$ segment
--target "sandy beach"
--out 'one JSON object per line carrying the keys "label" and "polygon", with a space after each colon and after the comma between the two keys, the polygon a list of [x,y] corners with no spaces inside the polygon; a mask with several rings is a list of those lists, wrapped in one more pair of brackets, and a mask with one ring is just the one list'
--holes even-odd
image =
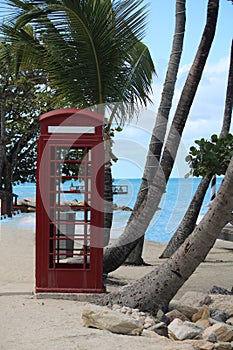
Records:
{"label": "sandy beach", "polygon": [[[121,349],[131,347],[137,350],[143,347],[148,350],[153,349],[162,349],[161,345],[156,345],[153,339],[141,337],[134,337],[115,335],[106,331],[84,328],[82,324],[81,314],[85,301],[77,296],[77,300],[64,300],[48,298],[39,299],[34,295],[35,279],[35,237],[34,228],[30,221],[30,217],[14,219],[10,225],[5,225],[1,221],[0,226],[0,309],[1,315],[0,338],[0,349],[8,350],[45,349],[68,349],[88,350],[95,346],[96,349]],[[179,299],[187,290],[208,292],[213,285],[217,285],[229,289],[233,286],[232,272],[233,268],[233,243],[221,240],[217,240],[216,244],[205,260],[180,290],[174,298]],[[166,244],[146,241],[143,253],[144,260],[153,266],[133,267],[122,266],[108,276],[110,281],[107,285],[107,291],[115,290],[122,284],[132,282],[150,271],[163,261],[158,258]]]}

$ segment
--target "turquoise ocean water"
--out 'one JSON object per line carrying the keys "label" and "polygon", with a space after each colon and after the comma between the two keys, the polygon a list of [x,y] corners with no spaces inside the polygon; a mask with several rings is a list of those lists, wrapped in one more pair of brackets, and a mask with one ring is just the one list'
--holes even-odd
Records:
{"label": "turquoise ocean water", "polygon": [[[180,178],[172,178],[168,181],[167,190],[160,203],[160,209],[155,215],[146,233],[146,239],[159,242],[168,242],[171,237],[178,226],[201,179],[195,178],[184,179]],[[133,208],[140,185],[141,179],[116,179],[113,184],[128,185],[128,194],[124,194],[114,195],[114,202],[120,206],[124,205]],[[130,213],[125,211],[115,211],[113,223],[112,236],[118,236],[126,224],[129,217]],[[19,199],[28,198],[35,198],[36,189],[34,184],[26,183],[14,187],[14,191],[19,197]],[[28,214],[19,214],[24,225],[34,227],[35,221],[35,214],[32,213]],[[205,198],[201,211],[201,215],[204,215],[208,208],[206,205],[210,199],[210,189],[209,189]],[[2,220],[2,227],[12,224],[11,218],[6,220]],[[217,178],[217,189],[219,188],[222,178]],[[81,200],[77,194],[73,197],[79,200]]]}

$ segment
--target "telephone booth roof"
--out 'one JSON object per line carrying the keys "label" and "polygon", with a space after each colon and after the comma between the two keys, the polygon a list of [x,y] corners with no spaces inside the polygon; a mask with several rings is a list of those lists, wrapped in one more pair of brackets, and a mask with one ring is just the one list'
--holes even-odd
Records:
{"label": "telephone booth roof", "polygon": [[66,108],[64,109],[54,110],[41,115],[40,120],[41,134],[48,134],[48,126],[57,126],[61,125],[73,127],[74,126],[92,126],[94,127],[103,126],[103,117],[101,114],[87,110],[80,109],[74,108]]}

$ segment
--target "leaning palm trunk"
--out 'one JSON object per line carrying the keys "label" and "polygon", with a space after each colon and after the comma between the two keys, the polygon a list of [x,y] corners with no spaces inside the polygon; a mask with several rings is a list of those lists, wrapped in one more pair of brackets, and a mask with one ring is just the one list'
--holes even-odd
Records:
{"label": "leaning palm trunk", "polygon": [[223,182],[212,206],[199,224],[193,232],[173,255],[172,257],[153,271],[131,285],[124,287],[119,291],[105,296],[103,302],[105,304],[112,304],[116,303],[134,308],[138,308],[141,310],[148,311],[154,314],[160,309],[166,311],[170,301],[175,295],[180,288],[196,269],[201,262],[203,262],[208,253],[213,246],[220,231],[229,220],[233,207],[233,157],[232,157]]}
{"label": "leaning palm trunk", "polygon": [[[162,254],[161,253],[161,258],[167,258],[171,256],[192,232],[195,226],[204,198],[206,192],[212,176],[206,176],[202,179],[194,196],[189,206],[181,223]],[[225,104],[224,115],[221,133],[220,132],[220,137],[223,137],[230,129],[232,112],[233,100],[232,98],[233,94],[233,41],[231,47],[231,52],[230,65],[229,70]]]}
{"label": "leaning palm trunk", "polygon": [[[143,176],[140,188],[134,208],[133,212],[139,209],[147,195],[148,189],[155,174],[158,163],[160,159],[163,145],[167,128],[168,119],[172,103],[177,75],[182,52],[186,18],[185,9],[186,0],[181,1],[176,1],[176,21],[172,49],[169,62],[161,97],[161,100],[150,142],[148,154]],[[144,236],[142,236],[134,250],[130,254],[126,262],[128,264],[140,265],[144,263],[141,256],[144,242]],[[133,218],[134,214],[132,214],[129,220]]]}
{"label": "leaning palm trunk", "polygon": [[231,120],[232,116],[233,100],[233,54],[233,41],[232,39],[231,48],[230,65],[229,69],[228,82],[226,94],[225,106],[224,113],[224,118],[222,127],[221,136],[225,136],[223,135],[230,130]]}
{"label": "leaning palm trunk", "polygon": [[165,192],[167,182],[171,173],[182,133],[201,78],[214,36],[216,27],[218,12],[219,0],[209,0],[208,5],[207,21],[199,48],[189,73],[178,104],[166,143],[162,158],[159,166],[157,167],[155,175],[148,190],[148,194],[139,208],[134,214],[133,219],[129,221],[123,233],[116,242],[105,249],[104,256],[104,269],[105,273],[112,271],[119,267],[126,259],[131,251],[135,248],[137,242],[145,233],[153,216],[157,209],[162,196]]}

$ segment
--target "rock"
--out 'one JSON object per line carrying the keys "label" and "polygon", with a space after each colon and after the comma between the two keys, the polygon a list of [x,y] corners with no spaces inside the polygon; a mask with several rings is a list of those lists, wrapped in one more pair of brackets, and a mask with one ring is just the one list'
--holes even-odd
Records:
{"label": "rock", "polygon": [[144,326],[140,322],[121,313],[117,311],[112,310],[106,307],[103,307],[92,304],[88,304],[83,308],[82,317],[84,322],[84,326],[88,327],[92,327],[104,330],[107,330],[113,333],[133,335],[140,335]]}
{"label": "rock", "polygon": [[160,322],[160,323],[154,325],[149,328],[148,330],[152,331],[161,336],[168,337],[168,330],[167,326],[164,322]]}
{"label": "rock", "polygon": [[166,337],[162,336],[150,329],[144,329],[142,333],[142,336],[150,337],[155,338],[159,341],[164,340],[166,342],[170,344],[171,342],[171,340]]}
{"label": "rock", "polygon": [[196,324],[202,327],[205,327],[206,328],[211,326],[211,322],[210,324],[209,320],[205,319],[198,319],[200,320],[196,321]]}
{"label": "rock", "polygon": [[157,345],[158,343],[159,345],[159,349],[164,350],[196,350],[199,349],[191,344],[181,341],[177,341],[175,342],[165,337],[161,336],[160,336],[152,331],[148,330],[143,330],[142,335],[142,336],[146,337],[153,338]]}
{"label": "rock", "polygon": [[219,322],[223,322],[225,323],[228,318],[229,317],[227,313],[223,311],[215,309],[211,309],[211,318]]}
{"label": "rock", "polygon": [[160,309],[159,309],[155,317],[156,322],[165,322],[167,325],[167,318],[163,311]]}
{"label": "rock", "polygon": [[23,199],[18,201],[18,205],[23,206],[29,207],[34,209],[36,208],[36,204],[35,199],[29,198],[28,199],[26,198]]}
{"label": "rock", "polygon": [[113,205],[113,210],[124,211],[132,211],[132,208],[131,208],[127,206],[118,206],[115,202]]}
{"label": "rock", "polygon": [[175,309],[182,313],[183,314],[188,318],[191,320],[193,315],[194,314],[198,312],[198,308],[196,307],[191,306],[186,304],[182,304],[181,302],[176,300],[172,300],[169,305],[169,309],[170,311]]}
{"label": "rock", "polygon": [[212,343],[216,343],[217,341],[217,337],[215,333],[210,333],[212,332],[208,333],[208,331],[206,334],[202,334],[202,338],[207,341]]}
{"label": "rock", "polygon": [[211,333],[212,333],[216,334],[217,338],[217,341],[228,342],[232,341],[233,339],[233,331],[227,327],[224,323],[217,323],[208,328],[203,331],[203,338],[206,338]]}
{"label": "rock", "polygon": [[150,323],[145,322],[143,326],[144,329],[147,329],[151,327],[153,325]]}
{"label": "rock", "polygon": [[227,289],[220,287],[214,285],[209,292],[209,294],[215,294],[228,295],[232,295],[232,292],[227,290]]}
{"label": "rock", "polygon": [[132,310],[131,308],[124,306],[122,307],[121,307],[120,311],[122,312],[120,313],[127,314],[131,314],[132,313],[131,309]]}
{"label": "rock", "polygon": [[232,350],[232,347],[230,343],[226,342],[220,342],[215,344],[214,350]]}
{"label": "rock", "polygon": [[202,332],[204,328],[199,326],[194,323],[185,321],[185,322],[179,319],[174,319],[168,326],[168,334],[170,339],[177,340],[194,339],[194,338],[198,339],[201,335]]}
{"label": "rock", "polygon": [[141,311],[137,308],[133,308],[132,311],[132,312],[136,312],[139,313]]}
{"label": "rock", "polygon": [[183,321],[190,321],[190,319],[182,313],[176,309],[172,310],[167,313],[166,314],[167,320],[167,324],[169,324],[176,318],[181,319]]}
{"label": "rock", "polygon": [[197,307],[197,308],[205,304],[205,305],[209,305],[211,302],[211,296],[208,295],[208,294],[200,292],[189,291],[184,294],[179,301],[181,303],[186,304],[184,305],[189,305],[193,307]]}
{"label": "rock", "polygon": [[205,305],[203,305],[199,311],[192,316],[192,321],[195,322],[196,322],[201,319],[202,320],[208,320],[208,319],[210,316],[210,312],[207,306]]}
{"label": "rock", "polygon": [[213,350],[215,349],[215,345],[212,343],[205,340],[200,339],[202,340],[186,340],[182,342],[185,344],[189,344],[194,346],[195,350]]}
{"label": "rock", "polygon": [[230,317],[230,318],[226,320],[226,323],[233,326],[233,317]]}
{"label": "rock", "polygon": [[149,324],[149,327],[155,325],[155,321],[152,317],[148,316],[145,318],[145,324]]}
{"label": "rock", "polygon": [[148,315],[144,312],[142,311],[139,312],[140,316],[145,317]]}
{"label": "rock", "polygon": [[215,309],[223,311],[227,313],[229,317],[233,317],[233,295],[220,295],[215,294],[211,295],[211,302],[210,307],[213,309]]}
{"label": "rock", "polygon": [[117,304],[113,304],[112,306],[112,310],[119,311],[121,310],[121,306]]}

